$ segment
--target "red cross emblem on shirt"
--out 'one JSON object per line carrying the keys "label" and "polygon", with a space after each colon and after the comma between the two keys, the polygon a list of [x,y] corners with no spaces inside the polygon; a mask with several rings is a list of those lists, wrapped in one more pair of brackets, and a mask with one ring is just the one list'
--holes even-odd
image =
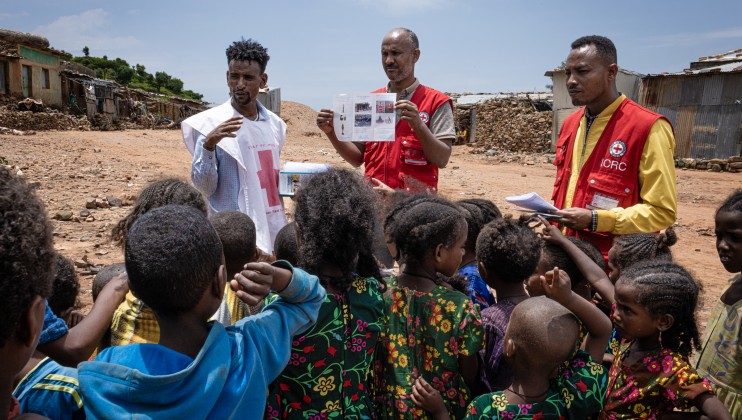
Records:
{"label": "red cross emblem on shirt", "polygon": [[623,141],[619,140],[615,140],[610,146],[609,148],[609,152],[612,157],[617,158],[622,157],[626,152],[626,145]]}
{"label": "red cross emblem on shirt", "polygon": [[260,183],[261,188],[265,190],[269,207],[274,207],[280,205],[281,203],[278,193],[278,180],[279,170],[274,169],[273,156],[273,152],[270,150],[263,150],[258,152],[258,156],[261,168],[257,173]]}

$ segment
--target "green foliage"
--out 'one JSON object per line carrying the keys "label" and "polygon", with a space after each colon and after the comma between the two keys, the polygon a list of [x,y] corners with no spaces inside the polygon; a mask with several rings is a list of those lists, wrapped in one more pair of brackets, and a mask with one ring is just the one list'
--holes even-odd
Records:
{"label": "green foliage", "polygon": [[70,61],[81,64],[95,71],[98,78],[109,80],[113,80],[122,85],[150,92],[154,92],[194,100],[202,100],[203,95],[189,90],[185,90],[183,81],[170,75],[163,71],[157,71],[154,75],[146,71],[145,66],[140,64],[130,66],[128,62],[120,58],[109,60],[105,54],[102,58],[89,56],[89,47],[83,47],[83,57],[69,57]]}

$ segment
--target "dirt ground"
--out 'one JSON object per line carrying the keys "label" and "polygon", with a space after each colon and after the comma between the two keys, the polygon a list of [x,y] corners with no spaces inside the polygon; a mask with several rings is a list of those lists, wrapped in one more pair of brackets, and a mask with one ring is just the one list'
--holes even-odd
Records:
{"label": "dirt ground", "polygon": [[[38,183],[38,193],[46,205],[50,216],[62,211],[69,211],[78,216],[90,198],[112,196],[124,199],[136,196],[147,183],[165,177],[176,177],[188,181],[191,158],[182,142],[179,130],[129,130],[110,132],[92,132],[72,131],[42,132],[28,136],[0,136],[0,157],[5,158],[8,164],[19,167],[29,181]],[[673,248],[675,260],[694,273],[704,286],[700,318],[704,324],[713,303],[725,289],[729,275],[718,261],[713,234],[713,212],[732,189],[742,187],[742,174],[678,170],[679,213],[676,228],[680,240]],[[541,155],[529,160],[530,164],[512,163],[497,163],[496,159],[470,153],[471,147],[456,146],[448,167],[441,171],[440,193],[453,200],[470,197],[479,197],[492,200],[507,214],[515,209],[503,200],[505,196],[535,191],[546,198],[550,197],[555,170]],[[93,276],[92,267],[123,261],[121,250],[109,242],[110,229],[132,207],[113,207],[91,210],[94,221],[53,221],[55,245],[59,252],[77,262],[81,283],[81,304],[87,311],[91,303],[90,287]],[[282,158],[287,161],[302,161],[347,166],[314,124],[315,111],[303,105],[291,102],[282,102],[282,114],[288,125],[288,139]]]}

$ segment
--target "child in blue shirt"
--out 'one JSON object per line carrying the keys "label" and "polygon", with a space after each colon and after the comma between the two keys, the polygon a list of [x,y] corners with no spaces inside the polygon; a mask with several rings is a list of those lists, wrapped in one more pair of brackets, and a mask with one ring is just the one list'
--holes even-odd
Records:
{"label": "child in blue shirt", "polygon": [[229,283],[239,298],[248,304],[255,305],[272,289],[280,296],[256,316],[247,317],[229,328],[208,320],[222,302],[226,277],[223,254],[219,237],[204,215],[192,207],[167,205],[143,214],[129,230],[124,247],[127,273],[132,291],[153,310],[160,326],[160,344],[136,344],[107,348],[93,361],[79,364],[80,388],[88,418],[123,418],[135,413],[145,418],[261,418],[264,412],[268,384],[278,376],[289,360],[292,336],[312,326],[326,294],[316,278],[287,264],[251,263]]}

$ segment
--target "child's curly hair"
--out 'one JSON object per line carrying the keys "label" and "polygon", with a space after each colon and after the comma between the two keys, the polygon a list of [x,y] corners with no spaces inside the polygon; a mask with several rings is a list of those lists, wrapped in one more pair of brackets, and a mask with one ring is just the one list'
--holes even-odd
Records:
{"label": "child's curly hair", "polygon": [[344,291],[350,287],[354,274],[365,277],[373,277],[383,282],[376,260],[373,256],[373,244],[377,196],[363,177],[354,171],[345,169],[332,169],[326,172],[314,175],[297,192],[295,214],[296,228],[299,239],[299,266],[316,275],[320,274],[323,266],[329,263],[338,267],[343,275],[338,278],[332,278],[330,282],[334,288]]}
{"label": "child's curly hair", "polygon": [[12,174],[10,170],[0,166],[0,347],[4,346],[8,340],[12,338],[19,327],[22,315],[26,312],[34,296],[48,297],[50,291],[55,270],[54,262],[56,256],[52,244],[52,230],[44,208],[33,189],[23,179]]}
{"label": "child's curly hair", "polygon": [[53,282],[52,291],[48,299],[48,305],[58,317],[67,309],[75,307],[80,287],[80,284],[72,262],[68,259],[58,254],[56,258],[56,274]]}
{"label": "child's curly hair", "polygon": [[668,227],[666,230],[658,234],[652,233],[641,233],[619,236],[615,238],[613,246],[616,248],[614,264],[621,270],[622,270],[637,262],[653,259],[663,259],[668,261],[672,261],[672,256],[670,247],[677,242],[677,236],[672,227]]}
{"label": "child's curly hair", "polygon": [[635,287],[638,291],[637,302],[654,315],[671,314],[674,320],[672,326],[662,334],[662,345],[686,356],[690,355],[694,349],[699,350],[699,333],[695,316],[695,312],[701,287],[685,269],[670,261],[654,259],[633,264],[621,273],[619,282]]}
{"label": "child's curly hair", "polygon": [[439,196],[421,194],[411,196],[399,202],[388,214],[385,220],[384,227],[385,237],[395,244],[400,262],[422,262],[440,243],[447,247],[452,246],[459,237],[466,234],[466,222],[463,212],[460,207]]}
{"label": "child's curly hair", "polygon": [[153,209],[167,205],[187,205],[195,208],[201,211],[205,216],[207,213],[207,205],[201,193],[192,186],[180,180],[172,178],[169,178],[153,182],[144,188],[140,194],[132,210],[113,227],[111,234],[112,241],[118,245],[123,246],[129,230],[135,221],[142,215]]}
{"label": "child's curly hair", "polygon": [[476,253],[477,261],[483,264],[488,273],[495,276],[503,281],[511,283],[523,282],[535,271],[541,257],[543,242],[528,224],[530,220],[526,215],[516,220],[508,214],[505,218],[497,219],[486,225],[481,231],[476,243]]}

